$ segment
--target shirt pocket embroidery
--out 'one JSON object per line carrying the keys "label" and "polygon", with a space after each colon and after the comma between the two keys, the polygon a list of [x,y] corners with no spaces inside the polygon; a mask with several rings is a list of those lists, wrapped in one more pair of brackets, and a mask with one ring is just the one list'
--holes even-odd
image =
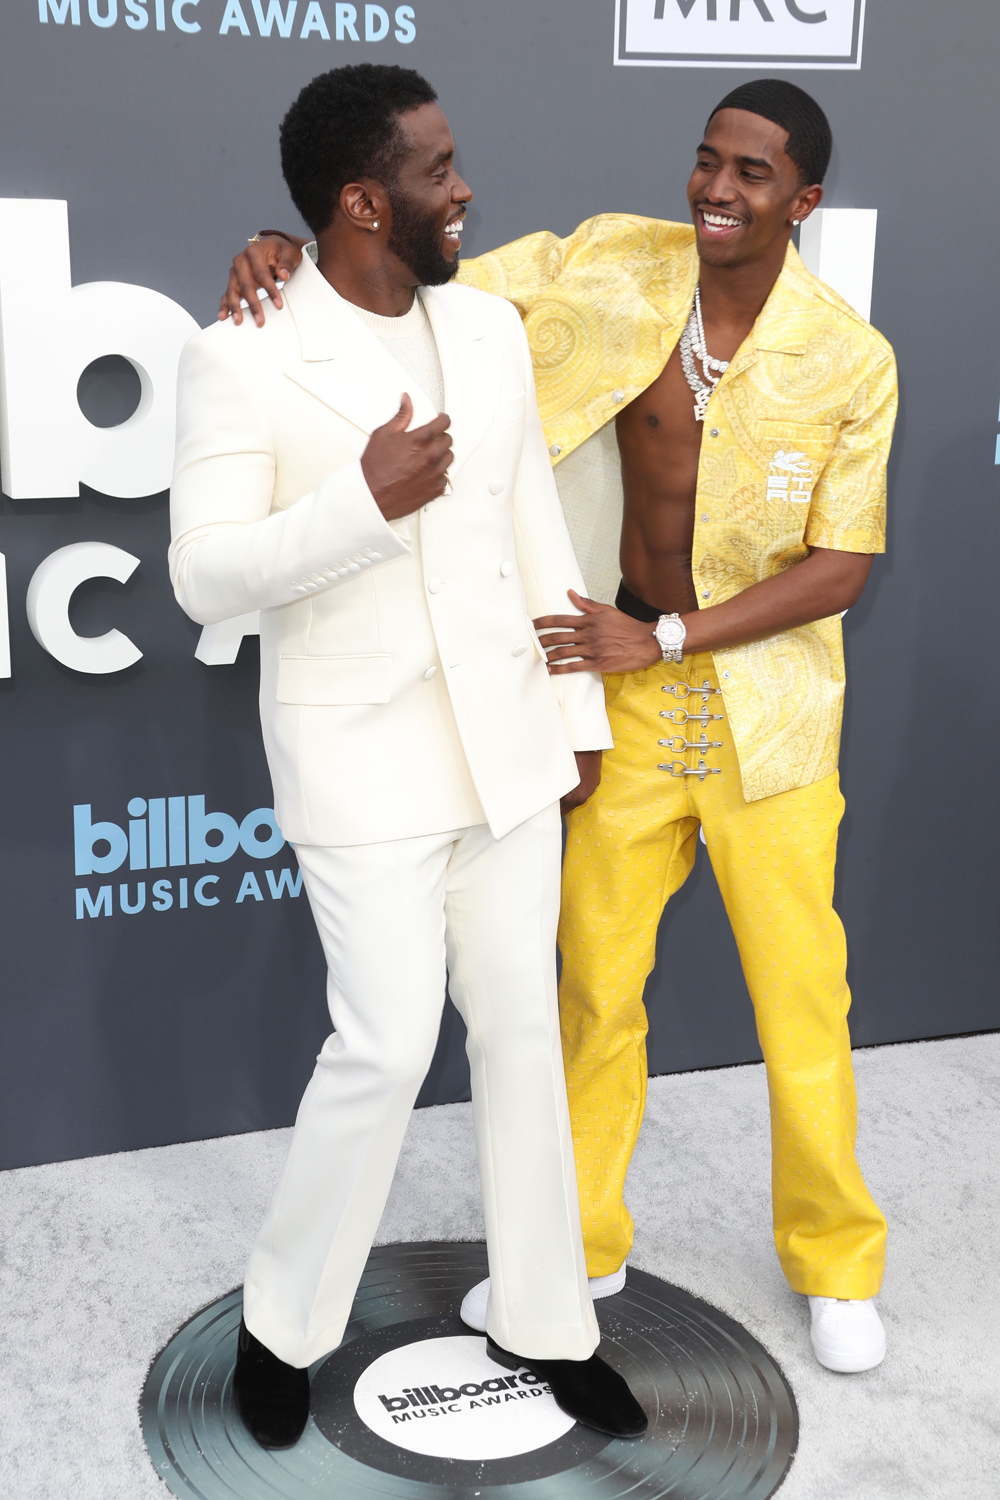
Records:
{"label": "shirt pocket embroidery", "polygon": [[761,421],[754,425],[754,439],[766,473],[766,498],[768,502],[801,506],[807,511],[815,487],[831,453],[837,436],[837,427],[829,424],[816,424],[793,421]]}

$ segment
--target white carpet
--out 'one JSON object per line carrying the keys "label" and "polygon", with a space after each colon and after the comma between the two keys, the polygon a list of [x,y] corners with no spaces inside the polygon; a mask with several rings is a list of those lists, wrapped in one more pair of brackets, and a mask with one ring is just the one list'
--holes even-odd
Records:
{"label": "white carpet", "polygon": [[[628,1193],[639,1228],[633,1263],[699,1294],[745,1324],[779,1360],[795,1392],[801,1415],[800,1451],[781,1493],[783,1500],[992,1500],[1000,1496],[1000,1288],[997,1217],[1000,1201],[1000,1035],[892,1047],[856,1053],[861,1112],[860,1157],[872,1191],[890,1219],[890,1260],[880,1306],[889,1332],[886,1364],[865,1376],[841,1377],[820,1370],[809,1352],[806,1301],[787,1291],[770,1241],[767,1103],[763,1069],[756,1066],[655,1079]],[[236,1285],[283,1156],[288,1132],[269,1132],[0,1174],[0,1496],[10,1500],[166,1500],[142,1445],[135,1411],[150,1359],[194,1310]],[[420,1110],[413,1120],[379,1237],[382,1241],[483,1236],[468,1105]],[[450,1202],[427,1188],[448,1183]]]}

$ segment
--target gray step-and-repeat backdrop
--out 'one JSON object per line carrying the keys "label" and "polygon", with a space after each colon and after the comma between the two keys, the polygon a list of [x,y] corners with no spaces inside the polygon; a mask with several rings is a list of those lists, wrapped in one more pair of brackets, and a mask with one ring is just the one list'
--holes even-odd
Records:
{"label": "gray step-and-repeat backdrop", "polygon": [[[1000,372],[995,81],[1000,9],[987,0],[627,0],[414,0],[408,5],[306,0],[7,0],[0,23],[0,306],[8,419],[0,518],[8,600],[0,619],[0,721],[2,725],[0,1091],[0,1165],[15,1165],[288,1124],[326,1027],[323,965],[293,856],[274,827],[256,714],[257,640],[203,636],[173,602],[166,571],[171,369],[187,331],[213,317],[230,256],[258,226],[297,226],[280,178],[276,126],[299,87],[319,70],[365,59],[417,66],[437,85],[458,141],[460,168],[475,190],[467,254],[543,227],[563,233],[599,210],[686,218],[684,183],[709,108],[741,78],[779,73],[813,90],[830,115],[836,142],[827,203],[879,211],[872,317],[898,350],[903,403],[891,473],[890,549],[846,626],[850,678],[843,763],[847,801],[838,897],[850,937],[854,1040],[861,1045],[998,1027],[996,585]],[[653,1072],[715,1066],[757,1057],[752,1014],[705,851],[662,927],[659,964],[648,988]],[[467,1088],[459,1023],[449,1011],[423,1102],[462,1097]]]}

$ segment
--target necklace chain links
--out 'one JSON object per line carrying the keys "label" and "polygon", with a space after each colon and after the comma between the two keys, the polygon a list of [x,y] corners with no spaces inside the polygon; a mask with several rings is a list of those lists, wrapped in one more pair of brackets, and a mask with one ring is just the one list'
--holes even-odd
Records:
{"label": "necklace chain links", "polygon": [[694,302],[686,325],[679,342],[680,356],[686,380],[695,397],[694,412],[697,421],[704,422],[709,399],[729,365],[728,361],[715,360],[708,354],[702,316],[699,284],[695,290]]}

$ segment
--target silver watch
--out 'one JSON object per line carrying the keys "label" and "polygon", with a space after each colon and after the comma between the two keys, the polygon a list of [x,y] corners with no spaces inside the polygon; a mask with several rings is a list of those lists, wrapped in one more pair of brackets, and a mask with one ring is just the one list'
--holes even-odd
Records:
{"label": "silver watch", "polygon": [[661,615],[654,629],[654,635],[661,650],[664,662],[678,664],[683,661],[683,649],[686,637],[686,627],[677,613]]}

